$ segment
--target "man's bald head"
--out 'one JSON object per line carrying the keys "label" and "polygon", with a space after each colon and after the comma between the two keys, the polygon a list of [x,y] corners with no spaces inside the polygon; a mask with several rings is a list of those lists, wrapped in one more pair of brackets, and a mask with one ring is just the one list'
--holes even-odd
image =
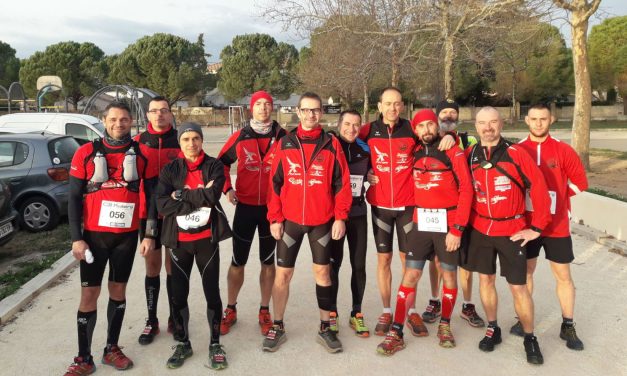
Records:
{"label": "man's bald head", "polygon": [[481,140],[482,146],[493,146],[497,144],[500,139],[500,136],[503,125],[503,120],[499,112],[493,107],[487,106],[482,108],[477,112],[475,124],[477,132]]}

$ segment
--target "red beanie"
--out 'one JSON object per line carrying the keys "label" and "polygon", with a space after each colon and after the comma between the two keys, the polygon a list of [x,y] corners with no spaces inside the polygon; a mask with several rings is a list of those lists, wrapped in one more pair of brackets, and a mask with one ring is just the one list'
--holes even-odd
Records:
{"label": "red beanie", "polygon": [[273,100],[271,95],[265,91],[261,90],[252,94],[250,104],[251,111],[256,101],[260,99],[265,99],[273,105]]}
{"label": "red beanie", "polygon": [[414,127],[418,124],[424,121],[429,120],[430,120],[438,124],[438,120],[437,116],[432,110],[428,109],[423,109],[418,112],[415,115],[411,123],[412,127]]}

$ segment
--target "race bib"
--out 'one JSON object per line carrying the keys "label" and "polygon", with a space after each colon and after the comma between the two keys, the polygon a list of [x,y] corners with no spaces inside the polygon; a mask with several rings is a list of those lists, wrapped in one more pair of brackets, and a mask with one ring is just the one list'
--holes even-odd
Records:
{"label": "race bib", "polygon": [[103,200],[101,206],[98,226],[113,228],[130,228],[132,223],[135,203],[118,202]]}
{"label": "race bib", "polygon": [[206,207],[202,207],[186,215],[181,215],[176,217],[177,223],[179,227],[184,230],[195,229],[205,226],[208,223],[210,218],[211,208]]}
{"label": "race bib", "polygon": [[[550,200],[551,200],[550,211],[551,214],[554,215],[556,211],[556,192],[554,191],[547,191],[549,192]],[[528,211],[533,212],[533,207],[531,199],[529,190],[527,190],[525,199],[526,209]]]}
{"label": "race bib", "polygon": [[363,184],[364,177],[360,175],[350,175],[351,188],[353,197],[358,197],[361,195]]}
{"label": "race bib", "polygon": [[448,233],[447,218],[447,213],[446,209],[431,209],[417,208],[418,214],[417,212],[418,223],[417,225],[418,231],[429,232]]}

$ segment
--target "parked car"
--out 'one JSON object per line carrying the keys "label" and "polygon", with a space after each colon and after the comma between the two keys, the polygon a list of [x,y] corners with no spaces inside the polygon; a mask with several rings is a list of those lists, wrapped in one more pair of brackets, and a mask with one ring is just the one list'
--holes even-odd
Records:
{"label": "parked car", "polygon": [[26,134],[0,134],[0,180],[4,181],[10,187],[12,195],[12,205],[18,211],[19,224],[21,228],[32,232],[47,231],[56,227],[61,217],[67,215],[69,184],[69,171],[71,159],[80,145],[73,137],[57,135],[43,132]]}
{"label": "parked car", "polygon": [[11,193],[8,187],[4,182],[0,181],[0,247],[10,241],[18,230],[17,213],[13,208],[11,204]]}
{"label": "parked car", "polygon": [[7,133],[15,133],[46,132],[63,135],[68,135],[74,137],[81,145],[104,136],[104,126],[100,120],[95,117],[89,115],[69,113],[16,113],[0,116],[0,132]]}

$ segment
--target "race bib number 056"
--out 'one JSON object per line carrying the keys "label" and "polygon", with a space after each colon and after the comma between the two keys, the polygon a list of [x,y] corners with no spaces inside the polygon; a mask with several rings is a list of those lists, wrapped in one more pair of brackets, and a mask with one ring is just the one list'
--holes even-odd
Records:
{"label": "race bib number 056", "polygon": [[102,227],[117,228],[131,228],[135,205],[135,203],[118,202],[103,200],[101,206],[101,207],[98,225]]}
{"label": "race bib number 056", "polygon": [[418,222],[418,231],[430,232],[448,233],[447,218],[447,213],[446,209],[430,209],[418,208],[418,214],[417,212]]}
{"label": "race bib number 056", "polygon": [[203,207],[192,212],[186,215],[181,215],[176,217],[177,223],[179,227],[184,230],[195,229],[205,226],[209,222],[211,210],[211,208]]}

